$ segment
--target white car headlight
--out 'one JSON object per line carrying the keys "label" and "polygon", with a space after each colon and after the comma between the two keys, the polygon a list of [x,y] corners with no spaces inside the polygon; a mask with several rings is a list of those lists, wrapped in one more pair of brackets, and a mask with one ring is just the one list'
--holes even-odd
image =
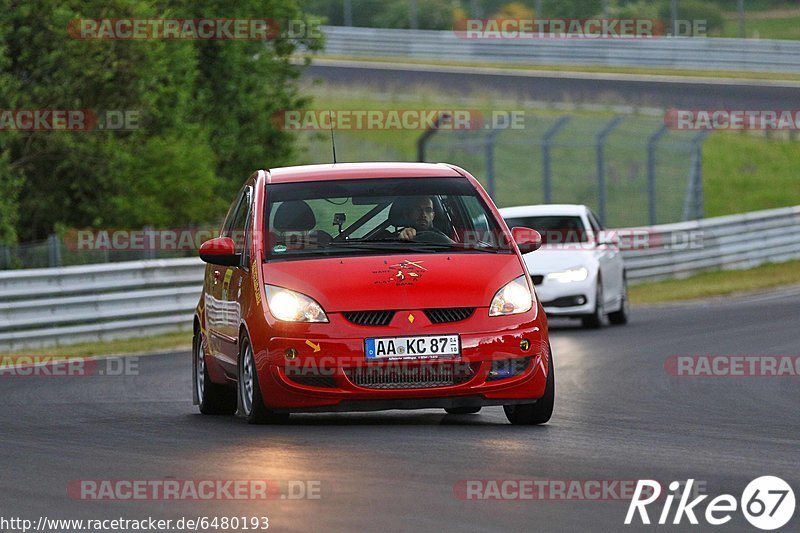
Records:
{"label": "white car headlight", "polygon": [[273,316],[279,320],[293,322],[328,322],[328,319],[322,307],[313,299],[301,293],[280,287],[268,285],[265,285],[266,292],[269,309]]}
{"label": "white car headlight", "polygon": [[510,315],[522,313],[529,311],[533,305],[533,297],[528,287],[525,276],[521,276],[504,285],[494,296],[489,309],[489,316],[497,316]]}
{"label": "white car headlight", "polygon": [[573,268],[563,271],[550,273],[546,275],[546,279],[566,283],[583,281],[587,279],[590,271],[584,267],[576,267],[578,268]]}

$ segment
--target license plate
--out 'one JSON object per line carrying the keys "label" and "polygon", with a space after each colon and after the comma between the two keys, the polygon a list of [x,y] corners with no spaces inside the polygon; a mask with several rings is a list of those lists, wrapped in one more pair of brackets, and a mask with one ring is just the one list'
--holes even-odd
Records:
{"label": "license plate", "polygon": [[460,340],[458,335],[438,335],[436,336],[396,337],[376,338],[365,338],[365,353],[367,359],[433,359],[443,357],[460,357]]}

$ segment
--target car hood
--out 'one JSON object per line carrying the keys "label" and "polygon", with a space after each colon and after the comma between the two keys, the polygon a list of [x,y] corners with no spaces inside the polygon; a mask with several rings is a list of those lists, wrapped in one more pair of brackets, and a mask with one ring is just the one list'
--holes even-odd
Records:
{"label": "car hood", "polygon": [[591,269],[595,262],[594,251],[590,249],[582,250],[570,249],[562,247],[552,247],[544,246],[537,251],[523,255],[528,271],[533,275],[561,271],[580,266],[584,266]]}
{"label": "car hood", "polygon": [[420,254],[329,258],[266,263],[262,265],[262,278],[265,283],[295,290],[314,298],[327,312],[458,307],[488,307],[495,293],[506,283],[524,273],[516,254],[457,253],[453,254]]}

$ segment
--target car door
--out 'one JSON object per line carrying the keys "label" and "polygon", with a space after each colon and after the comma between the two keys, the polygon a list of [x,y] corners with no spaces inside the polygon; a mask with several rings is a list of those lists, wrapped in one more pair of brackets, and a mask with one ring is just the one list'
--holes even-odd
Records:
{"label": "car door", "polygon": [[[223,294],[223,285],[227,289],[228,284],[225,283],[225,277],[228,273],[228,267],[209,263],[206,267],[204,285],[205,289],[204,296],[204,322],[209,353],[212,356],[219,359],[222,355],[225,348],[224,340],[227,315],[226,305],[222,298]],[[223,222],[219,237],[229,236],[242,198],[241,192],[234,200]]]}
{"label": "car door", "polygon": [[238,266],[221,267],[220,278],[220,290],[219,303],[221,312],[217,336],[219,343],[219,359],[221,364],[231,375],[235,375],[239,348],[239,327],[241,322],[242,310],[241,300],[243,283],[249,278],[249,252],[250,248],[247,244],[250,237],[250,222],[252,215],[253,187],[248,185],[242,189],[237,207],[230,224],[225,230],[225,235],[234,240],[236,253],[240,255],[240,262]]}

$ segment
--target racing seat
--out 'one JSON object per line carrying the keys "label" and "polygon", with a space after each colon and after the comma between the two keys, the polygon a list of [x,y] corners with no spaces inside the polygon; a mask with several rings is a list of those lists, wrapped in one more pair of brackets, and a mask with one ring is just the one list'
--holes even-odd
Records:
{"label": "racing seat", "polygon": [[314,230],[317,223],[315,215],[309,205],[303,200],[284,201],[277,209],[273,221],[273,229],[277,232],[276,244],[283,245],[290,249],[300,249],[329,244],[332,240],[331,234],[320,230]]}

